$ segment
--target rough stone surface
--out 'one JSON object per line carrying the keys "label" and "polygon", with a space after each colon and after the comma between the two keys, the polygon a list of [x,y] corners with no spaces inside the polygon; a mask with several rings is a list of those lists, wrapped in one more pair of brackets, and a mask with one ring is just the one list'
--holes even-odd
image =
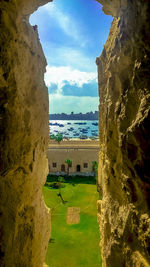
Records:
{"label": "rough stone surface", "polygon": [[136,0],[132,1],[126,0],[106,0],[108,1],[98,0],[104,5],[103,10],[108,14],[115,16],[108,39],[104,47],[102,54],[96,61],[98,66],[100,105],[100,144],[99,167],[99,182],[102,187],[102,199],[98,204],[99,215],[98,216],[100,226],[103,266],[117,267],[126,266],[134,266],[143,267],[150,266],[150,131],[150,75],[149,71],[150,67],[150,6],[149,1]]}
{"label": "rough stone surface", "polygon": [[43,266],[50,232],[50,222],[48,209],[45,206],[42,195],[42,185],[44,184],[48,170],[48,165],[46,157],[46,151],[48,143],[48,92],[44,82],[44,74],[46,65],[46,61],[40,44],[38,34],[36,28],[30,27],[28,19],[30,14],[40,6],[49,1],[43,0],[26,0],[22,1],[18,0],[0,0],[0,45],[1,49],[0,80],[0,177],[0,266],[14,267],[38,267]]}
{"label": "rough stone surface", "polygon": [[[100,58],[97,58],[100,94],[100,142],[101,148],[99,164],[99,181],[102,186],[103,198],[98,204],[103,262],[103,266],[117,267],[126,266],[146,267],[150,266],[150,218],[149,214],[150,202],[150,161],[149,146],[150,142],[149,133],[150,94],[149,90],[150,78],[149,72],[150,62],[150,33],[149,29],[150,21],[150,7],[149,0],[99,0],[103,5],[104,12],[115,17],[108,40]],[[46,63],[38,37],[37,30],[29,25],[28,19],[30,14],[36,10],[39,6],[48,2],[48,0],[0,0],[0,45],[1,49],[0,86],[0,208],[0,267],[39,267],[43,265],[50,232],[49,215],[43,201],[41,189],[48,171],[47,167],[46,150],[48,142],[48,93],[44,83],[44,75]]]}

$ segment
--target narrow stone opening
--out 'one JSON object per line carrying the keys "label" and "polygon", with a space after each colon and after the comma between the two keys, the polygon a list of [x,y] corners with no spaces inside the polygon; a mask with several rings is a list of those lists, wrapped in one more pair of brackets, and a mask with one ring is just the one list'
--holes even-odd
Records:
{"label": "narrow stone opening", "polygon": [[[46,263],[56,267],[61,259],[63,266],[77,266],[84,265],[88,266],[101,264],[101,258],[99,244],[99,233],[97,221],[96,202],[99,198],[96,187],[97,173],[97,167],[93,163],[98,163],[98,153],[99,149],[98,140],[98,105],[99,101],[98,92],[97,69],[95,62],[96,58],[101,52],[108,35],[111,19],[102,13],[100,5],[92,0],[86,5],[80,1],[74,1],[70,2],[66,0],[62,4],[61,0],[44,6],[30,17],[30,22],[33,26],[34,30],[39,32],[39,37],[44,50],[48,65],[45,77],[45,81],[49,91],[50,113],[50,135],[57,135],[57,142],[50,139],[50,145],[48,150],[49,170],[50,173],[47,179],[46,186],[43,191],[46,204],[51,208],[52,218],[52,233],[49,242],[48,250],[46,258]],[[54,256],[60,246],[60,259]],[[92,241],[87,249],[88,236],[86,232],[89,232],[89,237]],[[80,254],[80,242],[82,245],[83,254]],[[64,206],[62,209],[57,208],[60,204]],[[90,254],[89,259],[86,259],[86,254]],[[64,255],[68,253],[68,261]],[[61,228],[58,226],[63,219]],[[62,234],[63,226],[66,233]],[[60,136],[63,133],[63,142]],[[69,120],[64,124],[64,119]],[[89,231],[92,227],[93,234]],[[66,134],[64,128],[68,129]],[[100,26],[102,30],[99,29],[98,22]],[[68,179],[69,184],[65,183]],[[74,124],[71,120],[75,120]]]}
{"label": "narrow stone opening", "polygon": [[[101,231],[101,239],[103,266],[111,267],[122,266],[150,266],[150,218],[149,214],[150,202],[149,170],[150,160],[149,154],[150,142],[149,133],[150,111],[150,98],[149,91],[150,77],[149,73],[150,57],[150,33],[149,29],[150,21],[150,8],[149,1],[107,0],[98,0],[104,5],[103,10],[114,17],[109,36],[101,55],[96,61],[98,67],[100,102],[100,131],[99,135],[101,148],[99,152],[99,180],[97,184],[99,191],[103,198],[98,201],[98,219]],[[0,91],[0,176],[0,266],[29,266],[42,267],[44,261],[50,234],[50,222],[49,213],[44,204],[42,196],[42,190],[48,170],[46,155],[48,143],[48,94],[43,79],[46,66],[46,62],[40,44],[36,26],[31,27],[27,18],[40,6],[49,0],[0,0],[0,29],[1,67],[0,72],[1,76]],[[80,235],[79,250],[76,257],[78,261],[77,266],[88,266],[87,261],[91,258],[91,267],[98,253],[95,249],[95,255],[91,257],[93,246],[92,236],[87,234],[94,232],[92,217],[91,216],[92,228],[87,228],[88,217],[86,213],[90,208],[90,204],[86,208],[79,205],[73,205],[68,207],[65,218],[68,227]],[[73,244],[69,243],[71,250],[63,251],[71,239],[63,234],[61,240],[63,245],[54,252],[52,245],[56,244],[56,238],[51,237],[48,244],[52,247],[54,258],[50,260],[50,266],[54,266],[56,257],[60,256],[59,265],[66,266],[66,262],[63,262],[65,256],[71,255]],[[60,176],[58,182],[53,184],[62,207],[67,204],[69,195],[61,194],[65,187],[60,187],[64,182],[64,177]],[[83,196],[83,189],[87,181],[79,187],[73,178],[68,193],[76,192]],[[67,168],[67,180],[74,165],[67,156],[65,164]],[[81,234],[80,221],[88,236],[85,246]],[[79,255],[84,255],[83,250],[86,246],[89,250],[86,254],[86,258],[79,261]],[[46,204],[56,210],[56,205],[52,206],[53,198],[48,197]],[[56,230],[61,229],[64,217],[61,211],[61,221]],[[57,159],[53,158],[54,169],[58,168]],[[93,169],[96,174],[97,162],[93,161]],[[79,204],[83,203],[75,194],[74,198]],[[88,188],[88,205],[92,195]],[[58,141],[62,150],[60,135]],[[81,166],[88,161],[84,158]],[[44,187],[46,195],[49,189]],[[90,22],[90,15],[85,18]],[[50,171],[53,166],[49,163]],[[75,262],[72,260],[69,267]],[[86,1],[85,7],[90,2]],[[77,146],[72,148],[77,151]],[[73,14],[74,10],[69,11]],[[82,220],[85,215],[85,221]]]}

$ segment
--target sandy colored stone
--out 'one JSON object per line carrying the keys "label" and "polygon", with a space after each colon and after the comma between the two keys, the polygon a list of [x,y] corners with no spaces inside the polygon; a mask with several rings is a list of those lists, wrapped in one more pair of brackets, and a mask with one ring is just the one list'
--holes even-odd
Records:
{"label": "sandy colored stone", "polygon": [[[149,72],[150,66],[150,12],[149,1],[136,0],[132,1],[126,0],[99,0],[103,5],[104,12],[115,17],[111,27],[109,36],[101,56],[97,59],[100,101],[100,116],[99,120],[100,130],[99,180],[102,191],[102,200],[99,204],[98,220],[100,224],[103,267],[117,267],[126,266],[147,267],[150,263],[150,218],[150,158],[149,154],[150,148],[150,136],[149,132],[150,116],[150,76]],[[0,216],[0,266],[13,267],[42,267],[44,261],[50,233],[50,223],[49,212],[45,207],[42,195],[42,188],[48,172],[46,153],[48,142],[48,91],[44,83],[44,74],[46,66],[46,61],[40,44],[37,30],[29,25],[29,15],[36,10],[39,6],[48,2],[48,0],[0,0],[0,45],[1,49],[0,76]]]}
{"label": "sandy colored stone", "polygon": [[48,171],[48,164],[46,156],[46,152],[49,138],[48,119],[48,91],[44,82],[44,75],[46,68],[46,62],[40,42],[37,30],[32,27],[29,23],[29,15],[41,5],[49,1],[35,0],[14,0],[8,1],[0,0],[0,45],[1,49],[0,76],[0,266],[13,267],[42,267],[44,262],[50,234],[50,218],[49,211],[45,206],[42,194],[42,186],[45,182]]}
{"label": "sandy colored stone", "polygon": [[150,24],[150,12],[149,1],[141,1],[99,0],[103,5],[103,9],[106,13],[114,16],[108,39],[101,55],[96,61],[98,68],[98,75],[100,102],[99,113],[99,134],[100,142],[99,165],[99,183],[102,189],[102,200],[98,204],[98,219],[100,227],[103,267],[119,267],[123,266],[130,267],[134,266],[139,267],[145,267],[150,266],[150,170],[150,158],[149,154],[150,148],[150,89],[149,91],[150,79],[149,71],[150,65],[150,33],[148,25]]}
{"label": "sandy colored stone", "polygon": [[[72,165],[69,169],[69,174],[73,174],[77,172],[77,165],[80,165],[80,172],[84,174],[91,175],[93,175],[93,166],[92,162],[95,161],[99,162],[98,161],[99,146],[99,142],[95,140],[94,141],[88,140],[89,141],[83,140],[85,141],[81,140],[71,141],[73,140],[66,141],[62,141],[59,143],[56,141],[51,140],[53,141],[50,141],[47,153],[47,155],[49,166],[49,172],[53,174],[53,173],[57,173],[61,172],[61,166],[65,164],[65,170],[67,174],[68,165],[65,163],[66,159],[70,159],[72,161]],[[84,163],[88,164],[86,168],[84,168]],[[53,167],[53,163],[56,163],[56,167]]]}
{"label": "sandy colored stone", "polygon": [[80,207],[68,207],[67,214],[67,224],[78,224],[80,221]]}
{"label": "sandy colored stone", "polygon": [[108,15],[113,15],[111,16],[116,17],[120,15],[127,7],[127,2],[129,1],[125,0],[112,0],[114,1],[110,0],[97,0],[97,2],[100,2],[103,6],[103,11]]}

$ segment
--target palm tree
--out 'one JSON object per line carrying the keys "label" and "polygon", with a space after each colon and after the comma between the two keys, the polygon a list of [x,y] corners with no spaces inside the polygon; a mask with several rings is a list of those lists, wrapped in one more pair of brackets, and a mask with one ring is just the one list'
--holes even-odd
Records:
{"label": "palm tree", "polygon": [[66,159],[65,162],[65,164],[66,162],[68,167],[67,170],[67,174],[69,177],[69,169],[72,165],[72,161],[70,159]]}

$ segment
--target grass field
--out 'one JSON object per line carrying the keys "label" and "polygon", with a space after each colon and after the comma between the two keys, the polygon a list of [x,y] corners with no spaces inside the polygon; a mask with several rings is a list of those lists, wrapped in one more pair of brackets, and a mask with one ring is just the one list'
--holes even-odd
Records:
{"label": "grass field", "polygon": [[[62,187],[61,192],[63,199],[67,202],[63,204],[60,198],[57,194],[59,193],[59,189],[52,189],[46,186],[43,187],[43,193],[46,205],[51,208],[52,218],[52,231],[47,253],[46,258],[46,263],[51,267],[78,267],[82,266],[91,267],[101,267],[101,258],[99,244],[99,232],[97,220],[97,212],[96,203],[98,196],[96,189],[96,185],[88,184],[73,184],[65,183],[63,189]],[[66,221],[68,207],[80,207],[80,223],[78,224],[68,225]]]}

